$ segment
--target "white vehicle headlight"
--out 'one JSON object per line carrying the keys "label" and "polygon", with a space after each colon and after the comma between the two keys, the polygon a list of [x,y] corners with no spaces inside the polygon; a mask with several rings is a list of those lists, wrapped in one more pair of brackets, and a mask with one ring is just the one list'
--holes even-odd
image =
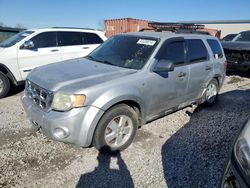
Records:
{"label": "white vehicle headlight", "polygon": [[53,98],[52,107],[53,110],[62,111],[68,111],[72,109],[73,108],[82,107],[84,104],[86,98],[85,95],[75,95],[67,94],[59,92],[55,94]]}
{"label": "white vehicle headlight", "polygon": [[243,170],[246,174],[246,175],[250,176],[250,140],[250,118],[247,123],[243,129],[242,132],[237,140],[235,145],[234,148],[234,153],[237,160]]}

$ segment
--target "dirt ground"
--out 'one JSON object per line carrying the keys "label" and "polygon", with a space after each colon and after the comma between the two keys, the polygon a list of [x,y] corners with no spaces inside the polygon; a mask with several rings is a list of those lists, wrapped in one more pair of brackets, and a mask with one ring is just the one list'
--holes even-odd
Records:
{"label": "dirt ground", "polygon": [[20,98],[22,94],[22,87],[11,93],[9,97],[0,100],[0,187],[122,187],[215,187],[219,182],[229,155],[233,143],[238,134],[243,122],[250,116],[250,76],[246,75],[237,76],[233,75],[226,77],[224,85],[220,93],[218,102],[215,106],[208,108],[192,106],[152,122],[144,126],[138,130],[137,135],[133,143],[129,148],[117,155],[100,154],[95,148],[83,148],[53,141],[46,138],[42,135],[31,128],[31,124],[27,119],[21,105]]}

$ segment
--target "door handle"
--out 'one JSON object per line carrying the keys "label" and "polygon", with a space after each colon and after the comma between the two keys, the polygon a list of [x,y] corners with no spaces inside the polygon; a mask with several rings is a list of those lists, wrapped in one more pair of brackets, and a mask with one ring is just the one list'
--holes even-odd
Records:
{"label": "door handle", "polygon": [[84,47],[81,49],[89,49],[89,47]]}
{"label": "door handle", "polygon": [[51,52],[55,52],[60,51],[58,49],[55,49],[51,50]]}
{"label": "door handle", "polygon": [[185,77],[187,74],[183,72],[180,72],[178,75],[178,77]]}
{"label": "door handle", "polygon": [[205,70],[209,71],[210,70],[213,68],[210,66],[206,66]]}

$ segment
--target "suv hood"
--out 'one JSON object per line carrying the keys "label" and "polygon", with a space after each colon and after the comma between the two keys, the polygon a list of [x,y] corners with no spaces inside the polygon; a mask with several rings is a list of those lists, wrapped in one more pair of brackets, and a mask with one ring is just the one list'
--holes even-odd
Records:
{"label": "suv hood", "polygon": [[82,89],[109,81],[113,79],[119,78],[123,76],[137,72],[137,70],[123,68],[115,66],[105,64],[97,62],[83,58],[79,59],[69,60],[61,62],[43,66],[36,68],[28,75],[27,79],[42,87],[51,91],[57,91],[61,88],[67,87],[66,91],[67,90],[73,92]]}
{"label": "suv hood", "polygon": [[231,41],[227,42],[223,42],[221,43],[224,49],[239,50],[250,50],[250,42],[234,42]]}

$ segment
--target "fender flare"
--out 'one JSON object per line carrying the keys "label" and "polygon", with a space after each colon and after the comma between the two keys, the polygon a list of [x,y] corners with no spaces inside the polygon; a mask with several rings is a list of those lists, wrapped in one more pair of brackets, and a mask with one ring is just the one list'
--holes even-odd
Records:
{"label": "fender flare", "polygon": [[19,82],[17,82],[17,81],[13,74],[8,68],[8,67],[1,63],[0,64],[0,71],[4,73],[10,80],[13,84],[17,86],[23,84],[21,83],[25,83],[23,81]]}

